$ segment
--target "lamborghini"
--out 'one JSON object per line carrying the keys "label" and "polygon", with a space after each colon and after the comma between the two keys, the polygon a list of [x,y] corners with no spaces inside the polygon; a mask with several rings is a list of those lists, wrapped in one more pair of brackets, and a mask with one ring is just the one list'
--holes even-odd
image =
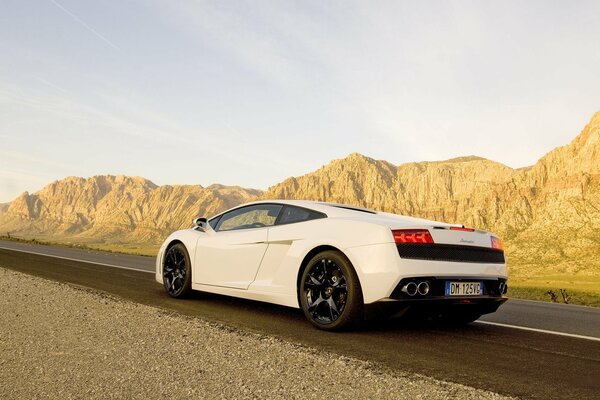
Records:
{"label": "lamborghini", "polygon": [[272,200],[255,202],[241,205],[209,218],[203,217],[195,219],[193,228],[176,231],[165,240],[158,253],[155,278],[171,297],[180,298],[187,296],[194,290],[260,301],[302,309],[305,316],[315,327],[326,330],[336,330],[358,326],[371,315],[432,318],[453,323],[469,323],[488,313],[495,312],[507,298],[507,271],[502,243],[494,234],[474,228],[399,215],[339,204],[313,201]]}

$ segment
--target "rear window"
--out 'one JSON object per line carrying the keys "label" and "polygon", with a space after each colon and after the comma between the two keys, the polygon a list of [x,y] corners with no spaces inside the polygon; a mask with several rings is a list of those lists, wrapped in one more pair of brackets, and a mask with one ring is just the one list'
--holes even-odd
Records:
{"label": "rear window", "polygon": [[327,216],[322,213],[312,210],[307,209],[300,207],[286,205],[283,209],[279,217],[277,224],[287,224],[301,222],[315,219],[324,218]]}

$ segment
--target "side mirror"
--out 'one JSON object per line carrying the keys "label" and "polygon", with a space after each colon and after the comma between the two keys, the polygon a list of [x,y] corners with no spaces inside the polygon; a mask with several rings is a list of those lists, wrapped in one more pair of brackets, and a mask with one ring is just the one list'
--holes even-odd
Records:
{"label": "side mirror", "polygon": [[208,219],[205,217],[200,217],[195,219],[194,218],[193,222],[196,228],[204,232],[211,231],[213,230],[209,223],[208,224]]}

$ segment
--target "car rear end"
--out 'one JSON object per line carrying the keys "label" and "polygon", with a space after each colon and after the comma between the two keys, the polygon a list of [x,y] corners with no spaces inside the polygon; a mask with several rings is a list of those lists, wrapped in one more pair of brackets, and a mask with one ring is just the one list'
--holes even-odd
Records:
{"label": "car rear end", "polygon": [[504,253],[500,240],[494,235],[484,231],[458,226],[433,226],[425,228],[401,229],[393,229],[392,234],[397,248],[401,274],[396,285],[390,294],[389,299],[402,304],[401,312],[420,315],[426,314],[446,316],[454,318],[475,319],[480,315],[493,312],[506,300],[507,287],[507,273]]}
{"label": "car rear end", "polygon": [[379,280],[379,299],[366,305],[368,310],[378,311],[392,309],[397,316],[440,317],[458,321],[468,322],[476,319],[481,315],[496,311],[500,305],[506,301],[507,285],[507,272],[504,253],[500,240],[492,233],[460,226],[396,216],[389,219],[386,224],[393,242],[380,247],[385,256],[380,259],[386,263],[386,281]]}

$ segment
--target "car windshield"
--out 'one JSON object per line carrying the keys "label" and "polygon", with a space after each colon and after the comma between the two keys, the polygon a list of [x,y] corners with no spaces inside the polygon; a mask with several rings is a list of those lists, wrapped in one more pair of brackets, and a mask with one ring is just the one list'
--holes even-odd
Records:
{"label": "car windshield", "polygon": [[271,204],[259,204],[251,206],[244,207],[228,212],[221,217],[217,223],[216,228],[217,231],[223,231],[256,228],[271,226],[275,223],[277,217],[283,205]]}

